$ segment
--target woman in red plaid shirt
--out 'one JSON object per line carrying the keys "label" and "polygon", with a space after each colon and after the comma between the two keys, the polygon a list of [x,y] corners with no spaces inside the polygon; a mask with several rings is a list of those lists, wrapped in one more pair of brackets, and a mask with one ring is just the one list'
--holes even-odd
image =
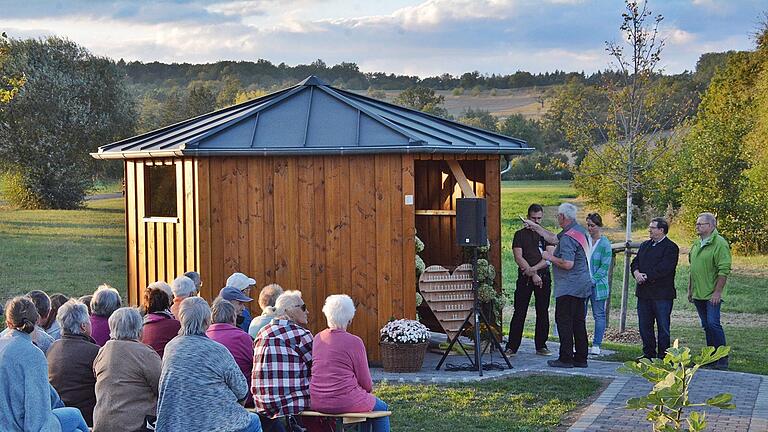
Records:
{"label": "woman in red plaid shirt", "polygon": [[277,298],[275,306],[275,318],[258,332],[254,342],[254,362],[251,387],[256,409],[262,419],[262,424],[265,431],[284,429],[275,419],[279,417],[296,415],[309,407],[310,398],[309,391],[313,336],[305,327],[308,321],[307,309],[299,291],[287,291]]}

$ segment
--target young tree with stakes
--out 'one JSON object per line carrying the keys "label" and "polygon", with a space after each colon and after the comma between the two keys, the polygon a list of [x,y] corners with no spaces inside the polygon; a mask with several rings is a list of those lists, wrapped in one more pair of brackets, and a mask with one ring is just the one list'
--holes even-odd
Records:
{"label": "young tree with stakes", "polygon": [[[602,86],[596,89],[597,97],[583,98],[577,102],[576,110],[582,115],[573,115],[563,126],[565,134],[578,150],[583,151],[590,160],[588,167],[585,163],[581,175],[598,176],[614,183],[626,193],[625,265],[623,278],[620,331],[625,331],[626,321],[633,214],[633,195],[644,187],[644,176],[674,143],[674,130],[666,137],[660,136],[681,120],[685,104],[671,107],[672,102],[663,97],[659,99],[652,91],[653,79],[660,73],[659,64],[665,43],[659,32],[662,15],[652,15],[646,1],[625,1],[625,10],[620,28],[623,38],[621,42],[605,42],[606,50],[612,59],[611,66],[615,73],[608,74]],[[675,113],[661,118],[656,114],[663,111]]]}

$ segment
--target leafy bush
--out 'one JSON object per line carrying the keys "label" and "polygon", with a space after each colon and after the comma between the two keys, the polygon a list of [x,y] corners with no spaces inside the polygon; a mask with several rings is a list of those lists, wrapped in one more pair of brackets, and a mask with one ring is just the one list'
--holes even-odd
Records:
{"label": "leafy bush", "polygon": [[550,154],[537,152],[529,155],[514,158],[511,162],[511,169],[503,177],[504,180],[568,180],[573,178],[573,174],[570,167],[567,156],[560,153],[554,153]]}
{"label": "leafy bush", "polygon": [[0,191],[3,198],[9,202],[12,206],[24,208],[37,209],[42,207],[42,205],[38,199],[29,189],[25,184],[24,177],[20,173],[10,171],[3,175],[3,190]]}

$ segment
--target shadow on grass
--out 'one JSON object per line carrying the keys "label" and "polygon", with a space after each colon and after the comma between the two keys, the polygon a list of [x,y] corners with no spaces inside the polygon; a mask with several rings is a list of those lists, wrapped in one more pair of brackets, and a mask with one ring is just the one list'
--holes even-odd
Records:
{"label": "shadow on grass", "polygon": [[1,224],[23,228],[34,228],[32,227],[48,228],[83,229],[98,229],[102,228],[109,229],[113,229],[115,225],[107,224],[84,223],[52,222],[44,222],[22,221],[6,221]]}

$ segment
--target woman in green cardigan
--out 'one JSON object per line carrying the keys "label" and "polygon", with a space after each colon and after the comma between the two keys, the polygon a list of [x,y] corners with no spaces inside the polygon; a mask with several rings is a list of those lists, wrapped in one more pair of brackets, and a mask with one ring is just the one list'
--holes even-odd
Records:
{"label": "woman in green cardigan", "polygon": [[600,348],[606,327],[606,301],[609,295],[608,274],[612,258],[611,242],[602,233],[603,222],[601,216],[597,213],[589,213],[586,219],[587,229],[592,240],[592,251],[590,265],[592,280],[592,295],[585,300],[585,316],[587,312],[587,305],[591,302],[595,327],[593,335],[593,343],[589,354],[600,355]]}

